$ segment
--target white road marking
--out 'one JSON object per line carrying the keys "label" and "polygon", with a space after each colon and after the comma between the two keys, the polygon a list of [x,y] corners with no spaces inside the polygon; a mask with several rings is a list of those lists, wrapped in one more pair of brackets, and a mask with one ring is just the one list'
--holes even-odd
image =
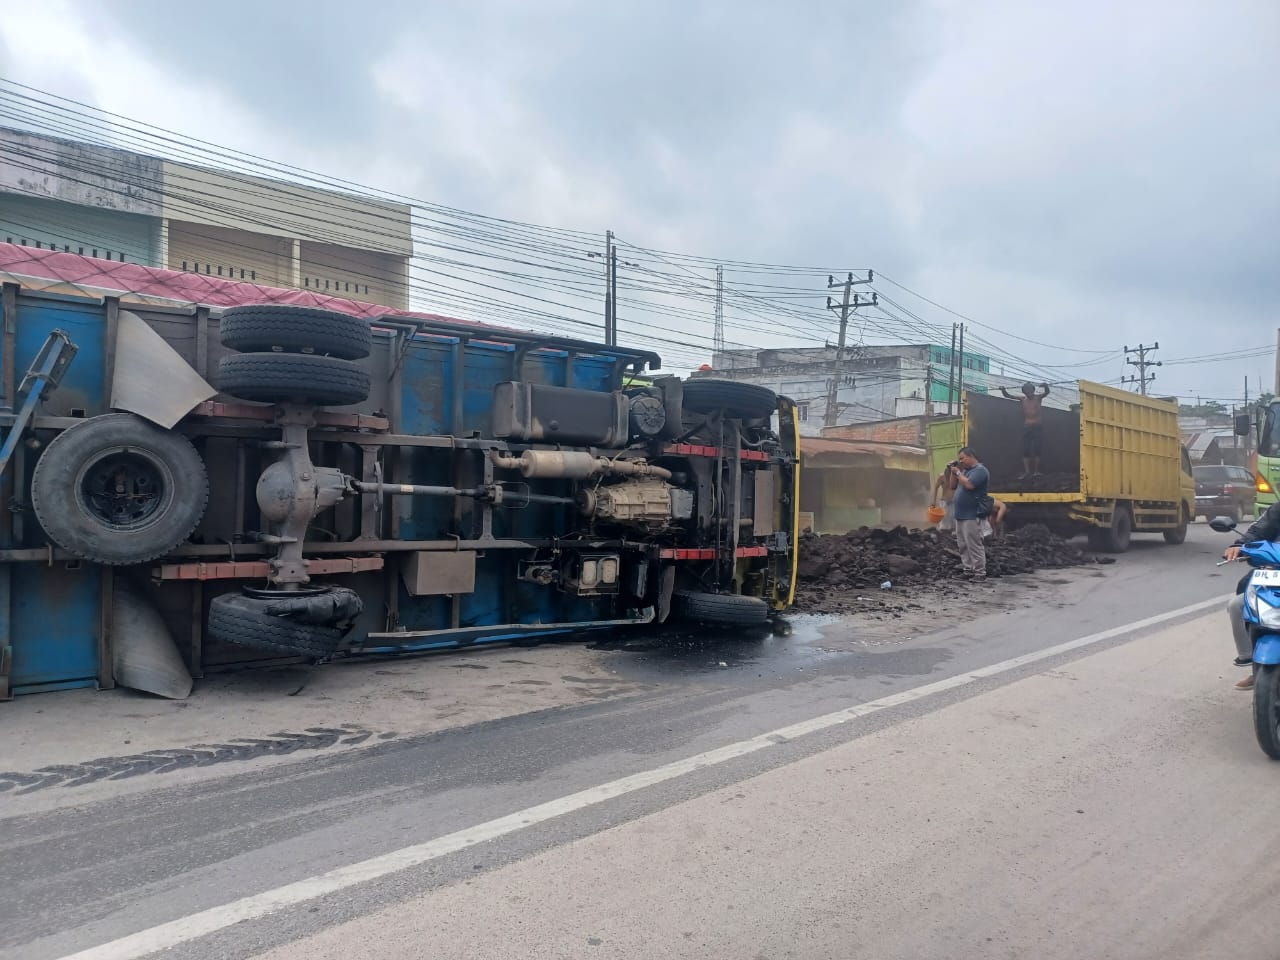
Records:
{"label": "white road marking", "polygon": [[773,747],[871,714],[990,678],[1034,663],[1202,611],[1224,607],[1226,596],[1207,600],[1113,628],[801,722],[629,776],[605,783],[496,819],[257,894],[211,908],[64,956],[61,960],[134,960],[202,937],[241,922],[258,919],[296,905],[435,860],[450,854],[684,775]]}

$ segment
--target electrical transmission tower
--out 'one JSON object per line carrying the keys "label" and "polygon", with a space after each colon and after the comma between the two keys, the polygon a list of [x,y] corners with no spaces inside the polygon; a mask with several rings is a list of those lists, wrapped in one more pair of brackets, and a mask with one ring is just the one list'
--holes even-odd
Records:
{"label": "electrical transmission tower", "polygon": [[713,350],[713,364],[719,363],[726,350],[724,323],[723,298],[723,266],[717,265],[716,269],[714,327]]}
{"label": "electrical transmission tower", "polygon": [[[1138,374],[1120,378],[1123,384],[1136,385],[1141,394],[1145,396],[1148,392],[1148,386],[1156,377],[1155,373],[1147,373],[1148,368],[1163,366],[1161,362],[1148,359],[1148,355],[1159,349],[1158,341],[1151,345],[1140,344],[1135,348],[1123,347],[1127,363],[1137,368]],[[1135,354],[1138,359],[1131,359]]]}

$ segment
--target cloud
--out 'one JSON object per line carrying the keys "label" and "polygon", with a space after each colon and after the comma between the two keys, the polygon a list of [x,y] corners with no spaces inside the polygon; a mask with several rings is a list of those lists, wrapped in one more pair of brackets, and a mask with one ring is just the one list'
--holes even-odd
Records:
{"label": "cloud", "polygon": [[[767,2],[619,5],[575,2],[424,5],[398,0],[367,4],[356,17],[347,2],[225,2],[193,28],[158,0],[30,7],[0,25],[17,78],[133,116],[347,178],[485,213],[600,233],[608,227],[635,243],[723,258],[873,267],[997,328],[1059,346],[1101,350],[1158,339],[1172,357],[1270,342],[1278,283],[1271,240],[1280,210],[1280,126],[1270,99],[1280,83],[1280,6],[1239,0],[1216,4],[1083,1],[1069,6],[928,0],[895,5],[822,2],[788,8]],[[1162,370],[1174,388],[1233,396],[1249,362]],[[1089,358],[1003,338],[988,329],[984,335],[1013,355],[1046,365]],[[731,338],[763,342],[762,322],[733,312]],[[902,293],[903,302],[946,331],[953,317]],[[1114,379],[1119,363],[1110,360],[1081,372]],[[708,323],[694,319],[689,328],[704,337]]]}

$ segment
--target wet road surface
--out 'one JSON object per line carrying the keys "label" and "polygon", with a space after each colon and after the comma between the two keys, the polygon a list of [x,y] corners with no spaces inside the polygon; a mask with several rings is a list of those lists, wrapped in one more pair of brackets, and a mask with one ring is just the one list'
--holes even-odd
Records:
{"label": "wet road surface", "polygon": [[[85,952],[83,960],[141,956],[173,942],[173,957],[249,957],[280,945],[288,956],[317,956],[375,941],[341,925],[389,907],[406,930],[415,909],[438,917],[447,902],[459,941],[410,954],[408,941],[352,956],[484,956],[474,925],[525,902],[522,925],[541,934],[509,945],[511,955],[576,956],[598,938],[596,956],[661,955],[641,949],[627,917],[645,915],[630,898],[653,896],[638,862],[668,863],[680,844],[704,856],[680,831],[709,831],[726,818],[704,815],[716,796],[734,808],[738,786],[772,777],[747,819],[755,833],[771,833],[781,818],[819,844],[829,843],[827,816],[786,791],[789,777],[817,796],[818,768],[859,771],[828,790],[833,810],[870,784],[886,784],[856,801],[873,825],[888,830],[891,807],[956,759],[984,750],[993,732],[963,712],[979,701],[990,712],[1009,689],[1101,657],[1119,655],[1135,686],[1144,663],[1122,652],[1153,642],[1196,613],[1114,635],[1106,632],[1228,593],[1235,580],[1212,566],[1222,539],[1198,525],[1183,548],[1143,540],[1116,566],[1053,572],[1020,584],[995,582],[944,597],[906,597],[903,617],[852,624],[831,618],[792,618],[790,633],[599,638],[590,652],[622,682],[639,693],[367,745],[344,753],[49,811],[7,817],[1,845],[0,878],[9,894],[0,907],[0,956],[39,960]],[[541,856],[569,856],[599,844],[623,843],[608,854],[638,886],[604,883],[612,896],[592,906],[600,931],[563,944],[549,934],[559,911],[523,886]],[[1216,700],[1230,656],[1225,624],[1196,619],[1197,657],[1169,675],[1178,692],[1215,717],[1236,703]],[[1105,685],[1073,705],[1070,697],[1030,735],[1031,759],[1043,770],[1076,710],[1102,731],[1131,717],[1133,689]],[[945,723],[948,750],[891,778],[865,773],[879,763],[856,752],[886,739],[908,744],[920,724]],[[800,866],[776,849],[748,851],[737,838],[716,870],[749,875],[759,861]],[[595,869],[541,872],[552,890],[602,883]],[[1260,759],[1236,710],[1218,734],[1241,744],[1241,763]],[[991,759],[1009,765],[1003,780],[1036,796],[1020,753]],[[771,922],[822,927],[797,904],[783,897]],[[1023,664],[1018,659],[1087,636],[1103,636],[1086,648]],[[675,830],[653,850],[640,827],[656,817]],[[541,812],[483,840],[475,830],[533,809]],[[1112,762],[1129,764],[1138,744],[1120,739],[1107,747]],[[815,728],[814,719],[868,704],[867,713]],[[966,805],[982,794],[979,777],[960,784]],[[761,956],[839,956],[797,949],[770,949]],[[1174,745],[1142,741],[1159,765]],[[713,949],[692,929],[703,956],[752,956]],[[1080,776],[1114,780],[1112,767],[1092,765]],[[924,831],[903,843],[957,843]],[[275,891],[286,890],[283,909],[260,909]],[[756,890],[739,906],[773,899],[773,888]],[[330,928],[339,939],[325,946],[308,939]],[[386,869],[351,874],[351,864],[376,862]],[[428,847],[449,836],[467,840],[462,847]],[[1030,814],[1009,830],[1018,837],[1032,828]],[[679,957],[684,930],[662,950]],[[974,678],[974,671],[1013,661],[998,672]],[[314,882],[333,871],[351,882]],[[469,912],[457,906],[479,885]],[[712,758],[685,769],[678,766],[692,757]]]}

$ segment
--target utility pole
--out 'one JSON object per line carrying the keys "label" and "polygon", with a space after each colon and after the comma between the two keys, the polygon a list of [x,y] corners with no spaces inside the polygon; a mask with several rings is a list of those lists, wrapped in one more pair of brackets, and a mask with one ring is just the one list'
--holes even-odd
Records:
{"label": "utility pole", "polygon": [[952,416],[954,412],[954,395],[956,360],[957,323],[953,322],[949,360],[947,409],[948,416]]}
{"label": "utility pole", "polygon": [[931,362],[926,362],[925,379],[925,414],[926,420],[931,420],[934,415],[934,408],[932,396],[933,376],[933,368]]}
{"label": "utility pole", "polygon": [[616,346],[618,322],[617,311],[617,244],[611,244],[608,264],[609,268],[610,308],[610,327],[607,333],[606,343],[610,346]]}
{"label": "utility pole", "polygon": [[[1148,355],[1159,349],[1158,341],[1151,345],[1140,345],[1132,350],[1125,345],[1124,350],[1127,364],[1137,367],[1139,373],[1135,376],[1122,377],[1122,383],[1136,384],[1142,395],[1146,396],[1148,392],[1148,386],[1156,377],[1155,373],[1147,374],[1147,368],[1162,366],[1162,362],[1147,359]],[[1130,355],[1136,355],[1137,359],[1129,359]]]}
{"label": "utility pole", "polygon": [[[1250,410],[1249,401],[1249,379],[1247,374],[1244,379],[1244,412],[1250,416],[1250,422],[1253,423],[1253,417]],[[1251,453],[1251,443],[1252,431],[1245,435],[1245,458],[1248,459]]]}
{"label": "utility pole", "polygon": [[[718,355],[723,356],[726,350],[724,325],[723,302],[723,268],[720,264],[716,266],[714,327],[713,350],[713,356]],[[717,362],[713,358],[713,365]]]}
{"label": "utility pole", "polygon": [[1280,329],[1277,330],[1277,346],[1275,366],[1275,381],[1273,389],[1273,395],[1280,396]]}
{"label": "utility pole", "polygon": [[964,389],[964,344],[965,324],[960,322],[959,327],[957,369],[957,412],[963,417],[964,411],[963,393]]}
{"label": "utility pole", "polygon": [[[873,282],[874,276],[873,271],[869,271],[866,279],[855,280],[852,272],[848,273],[845,281],[841,284],[837,284],[833,277],[829,275],[828,289],[843,286],[842,302],[839,306],[840,320],[836,357],[828,387],[828,393],[824,413],[824,427],[836,426],[838,416],[838,391],[841,379],[850,310],[862,305],[878,303],[878,294],[874,294],[869,301],[861,301],[857,295],[852,294],[853,285]],[[836,309],[829,295],[827,305],[828,310]]]}
{"label": "utility pole", "polygon": [[[616,251],[613,232],[609,229],[606,233],[606,244],[604,256],[604,272],[606,288],[604,310],[604,341],[608,346],[616,345]],[[590,253],[591,257],[601,256],[596,253]]]}
{"label": "utility pole", "polygon": [[[1240,465],[1239,448],[1239,435],[1234,428],[1234,423],[1240,409],[1233,402],[1231,412],[1233,428],[1232,432],[1233,446],[1233,457],[1234,465]],[[1247,408],[1247,400],[1246,402],[1246,410]]]}

